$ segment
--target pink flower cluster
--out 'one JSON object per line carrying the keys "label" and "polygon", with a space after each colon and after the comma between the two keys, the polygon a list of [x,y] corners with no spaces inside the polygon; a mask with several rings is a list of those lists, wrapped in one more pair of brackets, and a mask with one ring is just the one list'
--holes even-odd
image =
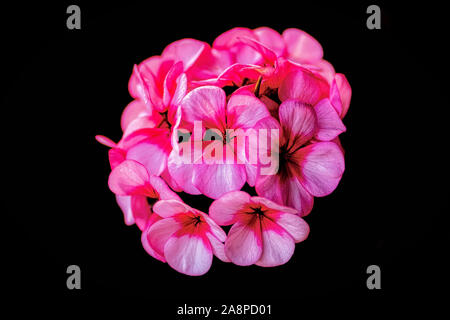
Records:
{"label": "pink flower cluster", "polygon": [[[201,276],[211,268],[213,255],[223,261],[245,266],[254,264],[269,267],[286,263],[293,255],[295,244],[308,238],[309,227],[302,217],[310,213],[314,198],[328,195],[336,188],[344,172],[343,150],[338,137],[346,129],[342,121],[350,105],[351,88],[345,76],[335,72],[333,66],[323,58],[322,46],[312,36],[298,29],[287,29],[281,34],[267,27],[255,29],[234,28],[218,36],[212,45],[193,39],[182,39],[167,46],[160,56],[152,56],[134,67],[129,83],[129,92],[134,99],[123,111],[121,122],[123,137],[117,144],[104,136],[96,136],[99,142],[109,147],[110,174],[108,184],[122,210],[126,225],[136,224],[142,232],[142,245],[150,255],[184,274]],[[205,196],[214,199],[207,214],[185,204],[179,196],[179,192]],[[249,137],[239,140],[235,134],[239,129],[278,133],[258,140],[257,149],[245,144]],[[276,170],[269,174],[261,171],[270,164],[259,156],[256,161],[249,161],[250,157],[265,148],[269,159],[276,159]],[[245,184],[254,188],[256,197],[241,191]],[[189,161],[180,161],[180,150],[189,151]],[[228,234],[219,226],[230,226]],[[239,141],[244,141],[244,148],[238,148]]]}

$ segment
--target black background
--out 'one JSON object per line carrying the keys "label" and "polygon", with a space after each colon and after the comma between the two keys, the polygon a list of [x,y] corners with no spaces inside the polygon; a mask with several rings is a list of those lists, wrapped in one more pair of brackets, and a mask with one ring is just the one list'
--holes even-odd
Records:
{"label": "black background", "polygon": [[[448,231],[442,219],[448,212],[446,113],[448,107],[446,73],[448,69],[444,9],[430,2],[425,4],[372,2],[381,7],[382,30],[368,30],[366,8],[372,1],[349,4],[273,1],[198,3],[153,2],[93,3],[77,1],[56,4],[18,3],[1,7],[2,61],[2,151],[4,192],[1,229],[3,236],[2,263],[5,268],[1,287],[11,301],[45,301],[50,307],[54,301],[121,300],[123,306],[132,309],[148,309],[148,315],[159,312],[170,318],[175,317],[176,306],[186,303],[217,305],[224,303],[262,303],[275,305],[274,319],[320,303],[319,311],[336,302],[348,310],[362,303],[371,309],[383,308],[386,302],[404,302],[409,306],[439,304],[445,299],[448,247],[444,244]],[[297,246],[294,256],[286,265],[276,268],[240,267],[215,260],[209,273],[201,277],[190,277],[178,273],[147,255],[141,245],[139,228],[125,226],[121,212],[107,186],[109,167],[106,148],[95,141],[95,134],[103,134],[117,141],[121,138],[120,114],[131,98],[126,87],[133,66],[150,56],[160,54],[166,45],[178,39],[190,37],[211,43],[217,35],[235,26],[257,27],[268,26],[280,32],[289,27],[301,28],[316,37],[324,48],[324,58],[331,62],[337,71],[346,74],[353,90],[350,109],[344,121],[348,131],[341,136],[346,153],[346,171],[337,190],[328,197],[316,199],[313,211],[306,219],[312,229],[309,238]],[[72,264],[80,265],[82,272],[82,290],[66,289],[66,267]],[[72,3],[81,7],[81,30],[68,30],[66,9]],[[373,263],[381,268],[381,290],[368,290],[366,268]],[[190,199],[190,204],[207,212],[209,201]]]}

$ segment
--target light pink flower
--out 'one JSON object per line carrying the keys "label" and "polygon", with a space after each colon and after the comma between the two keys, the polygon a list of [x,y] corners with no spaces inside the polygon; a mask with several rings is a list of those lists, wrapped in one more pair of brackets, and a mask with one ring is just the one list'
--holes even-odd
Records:
{"label": "light pink flower", "polygon": [[[287,100],[280,105],[279,116],[281,133],[279,151],[279,168],[276,175],[258,176],[255,187],[258,194],[278,203],[297,209],[302,216],[307,214],[312,210],[314,196],[320,197],[330,194],[337,186],[344,171],[344,159],[342,151],[336,143],[327,141],[315,141],[313,137],[330,140],[345,129],[340,121],[339,117],[327,99],[317,103],[316,109],[306,104],[296,100]],[[275,127],[280,125],[272,121],[271,125]]]}
{"label": "light pink flower", "polygon": [[179,272],[193,276],[197,276],[205,274],[210,268],[212,263],[213,255],[226,262],[229,261],[224,252],[224,242],[226,238],[225,232],[206,214],[187,205],[180,201],[174,200],[163,200],[156,202],[153,208],[154,212],[159,215],[162,219],[152,224],[149,228],[145,230],[143,235],[144,241],[172,267]]}
{"label": "light pink flower", "polygon": [[226,194],[213,202],[209,210],[210,217],[220,225],[232,225],[225,243],[225,254],[234,264],[246,266],[254,264],[265,267],[271,267],[284,264],[293,256],[295,244],[306,239],[309,233],[309,225],[297,215],[297,210],[279,205],[267,199],[260,197],[252,197],[243,191],[234,191]]}
{"label": "light pink flower", "polygon": [[[244,88],[235,92],[226,102],[226,93],[220,88],[212,86],[204,86],[192,90],[181,102],[180,109],[182,113],[181,120],[185,128],[191,132],[195,121],[201,122],[205,130],[213,130],[217,135],[216,140],[200,143],[203,160],[201,164],[196,164],[198,159],[191,159],[190,164],[177,162],[178,156],[178,148],[174,148],[169,158],[169,172],[179,186],[188,193],[197,194],[201,193],[215,199],[227,192],[240,190],[247,180],[250,185],[254,185],[256,174],[256,167],[247,163],[245,157],[236,147],[236,140],[227,136],[227,129],[236,130],[240,129],[245,130],[253,128],[261,120],[270,117],[268,110],[262,102],[251,92]],[[214,148],[222,149],[223,163],[207,163],[210,156],[208,151]],[[233,161],[227,161],[226,155],[232,154]],[[193,148],[197,147],[195,142],[189,141]],[[241,159],[241,163],[237,162],[237,157]],[[195,138],[202,140],[203,136]],[[196,155],[194,150],[191,155]]]}

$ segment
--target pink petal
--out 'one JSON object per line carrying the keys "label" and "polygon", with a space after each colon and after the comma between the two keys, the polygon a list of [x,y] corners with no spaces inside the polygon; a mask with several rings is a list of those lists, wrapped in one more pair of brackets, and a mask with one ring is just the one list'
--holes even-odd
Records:
{"label": "pink petal", "polygon": [[173,59],[175,62],[182,61],[185,72],[187,70],[192,66],[202,53],[208,46],[206,43],[193,39],[183,39],[174,42],[170,44],[163,50],[162,57],[166,59]]}
{"label": "pink petal", "polygon": [[121,125],[122,131],[124,131],[125,132],[128,126],[132,121],[141,116],[145,115],[149,115],[151,114],[144,102],[138,99],[135,99],[127,105],[122,114],[121,119]]}
{"label": "pink petal", "polygon": [[160,199],[163,200],[176,200],[181,201],[180,197],[174,192],[170,189],[164,180],[159,177],[152,175],[151,175],[149,180],[150,184],[158,194]]}
{"label": "pink petal", "polygon": [[299,68],[296,70],[288,73],[281,83],[278,93],[282,102],[288,99],[296,99],[311,105],[315,105],[320,100],[328,96],[329,92],[329,85],[322,79],[317,77],[309,71],[303,68]]}
{"label": "pink petal", "polygon": [[220,197],[227,192],[239,190],[242,188],[245,183],[246,179],[245,167],[243,165],[222,163],[224,164],[203,164],[194,166],[194,173],[192,181],[195,187],[205,195],[211,198],[216,199]]}
{"label": "pink petal", "polygon": [[261,43],[275,52],[277,56],[281,56],[284,54],[285,50],[285,45],[284,40],[278,32],[270,28],[266,27],[261,27],[254,30],[253,31],[253,32]]}
{"label": "pink petal", "polygon": [[246,192],[240,191],[234,191],[225,194],[221,197],[213,202],[209,208],[209,215],[217,224],[222,225],[229,225],[235,222],[235,214],[239,211],[243,209],[250,201],[250,196]]}
{"label": "pink petal", "polygon": [[144,230],[151,215],[151,210],[147,200],[147,196],[131,196],[131,200],[130,198],[132,212],[136,224],[140,230]]}
{"label": "pink petal", "polygon": [[228,49],[235,45],[235,44],[239,42],[238,38],[243,37],[256,38],[251,29],[238,27],[227,31],[218,36],[215,40],[213,44],[213,47],[217,49]]}
{"label": "pink petal", "polygon": [[203,121],[203,126],[210,128],[222,128],[225,123],[225,116],[226,96],[224,91],[220,88],[212,86],[204,86],[195,89],[188,93],[182,101],[181,104],[182,116],[185,121],[193,124],[196,121]]}
{"label": "pink petal", "polygon": [[123,213],[124,217],[124,220],[125,224],[129,226],[134,224],[135,222],[134,218],[132,205],[132,201],[131,201],[133,196],[122,196],[116,195],[116,200]]}
{"label": "pink petal", "polygon": [[168,219],[163,219],[156,222],[149,227],[147,233],[147,239],[148,243],[157,254],[164,257],[164,248],[166,244],[170,237],[172,237],[174,233],[181,229],[181,225],[173,218],[166,218]]}
{"label": "pink petal", "polygon": [[111,169],[113,169],[118,165],[124,161],[126,157],[126,153],[125,151],[118,148],[113,148],[108,151],[108,158],[110,163]]}
{"label": "pink petal", "polygon": [[112,148],[114,148],[118,145],[115,142],[108,138],[102,135],[96,135],[95,138],[98,142],[106,146]]}
{"label": "pink petal", "polygon": [[159,137],[155,137],[148,141],[140,143],[134,146],[128,150],[127,155],[127,159],[135,160],[143,164],[150,174],[156,175],[160,175],[165,169],[167,164],[167,159],[171,149],[170,141],[168,136],[165,134]]}
{"label": "pink petal", "polygon": [[108,184],[111,191],[118,195],[124,196],[125,195],[142,194],[149,179],[149,175],[145,167],[141,164],[135,161],[131,160],[126,160],[113,169],[109,177]]}
{"label": "pink petal", "polygon": [[319,42],[307,33],[303,31],[298,29],[291,28],[285,30],[282,35],[283,39],[284,39],[289,57],[299,62],[308,62],[313,63],[321,59],[323,55],[323,50]]}
{"label": "pink petal", "polygon": [[265,206],[278,212],[290,213],[291,214],[295,214],[299,213],[295,209],[278,204],[266,198],[262,197],[256,197],[251,197],[251,202],[254,203],[261,204]]}
{"label": "pink petal", "polygon": [[325,196],[331,193],[337,186],[343,174],[345,166],[343,153],[337,144],[332,142],[318,142],[300,149],[296,155],[299,159],[300,167],[301,182],[302,184],[308,192],[315,196]]}
{"label": "pink petal", "polygon": [[153,207],[153,211],[163,218],[168,218],[180,213],[184,213],[192,211],[192,208],[191,208],[187,205],[181,201],[175,200],[161,200],[157,202],[156,202]]}
{"label": "pink petal", "polygon": [[296,215],[287,213],[283,213],[277,218],[276,223],[289,233],[292,237],[296,243],[300,242],[304,240],[308,237],[310,229],[309,226],[303,219]]}
{"label": "pink petal", "polygon": [[166,262],[166,261],[163,255],[159,254],[150,244],[149,241],[148,228],[141,233],[141,242],[143,247],[148,254],[158,260],[162,262]]}
{"label": "pink petal", "polygon": [[229,232],[228,237],[225,243],[225,254],[232,262],[238,265],[245,266],[251,265],[258,261],[263,251],[262,244],[263,246],[259,224],[254,228],[244,225],[240,222],[236,222],[231,228]]}
{"label": "pink petal", "polygon": [[220,241],[223,242],[225,241],[227,236],[226,235],[225,231],[212,219],[206,214],[200,211],[196,210],[196,212],[200,214],[209,226],[210,230],[210,233]]}
{"label": "pink petal", "polygon": [[258,121],[270,116],[270,114],[264,103],[259,99],[247,88],[240,88],[233,93],[229,99],[227,107],[227,121],[229,125],[236,129],[239,128],[253,128]]}
{"label": "pink petal", "polygon": [[[277,59],[277,55],[270,49],[263,44],[256,40],[248,37],[240,37],[239,40],[243,43],[254,49],[254,50],[262,56],[263,60],[261,63],[273,66],[275,63]],[[255,60],[253,53],[251,59],[249,59],[249,62],[254,62]]]}
{"label": "pink petal", "polygon": [[176,150],[172,150],[171,154],[169,155],[168,162],[168,170],[171,177],[175,180],[176,184],[182,188],[184,192],[191,194],[197,195],[202,193],[194,185],[192,182],[194,166],[193,164],[186,164],[181,161],[177,160],[178,158]]}
{"label": "pink petal", "polygon": [[265,176],[259,176],[255,187],[258,195],[265,197],[279,204],[297,209],[300,216],[304,216],[310,213],[312,209],[314,200],[311,194],[307,191],[305,189],[295,176],[288,178],[282,180],[279,175],[269,175]]}
{"label": "pink petal", "polygon": [[318,140],[327,141],[331,141],[341,133],[346,131],[346,128],[342,122],[342,121],[335,109],[333,107],[329,99],[323,99],[318,102],[314,108],[317,116],[318,129],[316,132],[315,136]]}
{"label": "pink petal", "polygon": [[[281,125],[283,129],[283,137],[288,140],[287,143],[287,147],[294,150],[308,141],[314,136],[317,126],[317,119],[313,108],[297,100],[287,100],[280,105],[279,110],[279,117]],[[294,145],[294,147],[290,146]]]}
{"label": "pink petal", "polygon": [[224,249],[224,244],[221,242],[214,236],[212,234],[208,233],[207,236],[211,244],[212,250],[214,255],[222,261],[225,262],[230,262],[230,260],[226,255]]}
{"label": "pink petal", "polygon": [[164,253],[168,264],[177,271],[181,273],[193,276],[199,276],[205,274],[211,267],[213,255],[211,246],[209,242],[205,242],[202,237],[188,235],[184,235],[180,237],[173,236],[169,238],[164,248]]}
{"label": "pink petal", "polygon": [[272,267],[284,264],[292,257],[295,247],[294,239],[282,228],[275,223],[268,219],[263,219],[262,224],[262,232],[263,250],[260,259],[254,264],[264,267]]}
{"label": "pink petal", "polygon": [[[167,74],[164,80],[163,104],[165,106],[169,106],[174,95],[177,89],[177,81],[178,77],[182,74],[183,70],[183,66],[182,62],[179,62],[174,64]],[[159,111],[163,111],[165,110],[161,110]]]}
{"label": "pink petal", "polygon": [[336,82],[339,90],[342,103],[342,109],[341,118],[343,118],[346,114],[349,108],[352,92],[352,90],[348,81],[344,75],[340,73],[337,73],[335,77]]}

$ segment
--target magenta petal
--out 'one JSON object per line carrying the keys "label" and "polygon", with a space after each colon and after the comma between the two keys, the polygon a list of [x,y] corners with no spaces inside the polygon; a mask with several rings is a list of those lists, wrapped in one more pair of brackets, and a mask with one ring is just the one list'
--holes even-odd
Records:
{"label": "magenta petal", "polygon": [[147,200],[147,196],[131,196],[130,202],[131,202],[132,213],[136,224],[140,230],[144,230],[151,215],[151,210]]}
{"label": "magenta petal", "polygon": [[308,224],[301,218],[299,216],[287,213],[283,213],[277,218],[276,223],[289,233],[292,237],[296,243],[303,241],[308,237],[310,229]]}
{"label": "magenta petal", "polygon": [[115,142],[108,138],[102,135],[96,135],[95,138],[98,142],[106,146],[112,148],[114,148],[118,145]]}
{"label": "magenta petal", "polygon": [[342,121],[335,109],[331,104],[329,99],[323,99],[318,102],[314,108],[317,116],[318,128],[316,132],[315,136],[318,140],[325,141],[331,141],[341,133],[346,131],[346,128],[342,122]]}
{"label": "magenta petal", "polygon": [[272,267],[284,264],[289,261],[293,254],[294,253],[295,245],[294,239],[282,228],[275,223],[268,219],[264,219],[262,223],[262,232],[263,250],[260,259],[254,264],[264,267]]}
{"label": "magenta petal", "polygon": [[209,215],[217,224],[222,225],[229,225],[235,222],[235,214],[239,211],[243,209],[250,201],[250,196],[246,192],[240,191],[234,191],[225,194],[221,197],[212,203],[209,209]]}
{"label": "magenta petal", "polygon": [[299,150],[296,156],[300,159],[301,182],[302,184],[308,192],[315,196],[325,196],[331,193],[337,186],[341,178],[345,168],[344,157],[342,151],[336,143],[330,142],[319,142],[307,146]]}
{"label": "magenta petal", "polygon": [[108,184],[111,191],[118,195],[130,195],[142,193],[143,189],[146,185],[149,179],[149,175],[145,167],[141,164],[135,161],[131,160],[126,160],[113,169],[109,177]]}
{"label": "magenta petal", "polygon": [[237,38],[242,37],[256,38],[253,33],[253,31],[247,28],[242,28],[238,27],[227,31],[218,36],[215,40],[213,44],[213,47],[217,49],[228,49],[233,46],[240,41]]}
{"label": "magenta petal", "polygon": [[199,276],[205,274],[211,267],[213,255],[211,245],[209,242],[205,242],[202,237],[187,234],[180,237],[173,236],[169,238],[164,248],[164,253],[168,264],[177,271],[181,273],[193,276]]}
{"label": "magenta petal", "polygon": [[323,50],[319,42],[314,38],[307,33],[303,31],[298,29],[291,28],[285,30],[282,35],[283,39],[284,39],[289,57],[293,59],[298,62],[308,62],[313,63],[321,59],[323,55]]}
{"label": "magenta petal", "polygon": [[158,194],[160,199],[163,200],[176,200],[181,201],[180,197],[174,192],[170,189],[164,180],[159,177],[152,175],[151,175],[149,180],[150,184]]}
{"label": "magenta petal", "polygon": [[235,264],[243,266],[251,265],[258,261],[263,251],[262,244],[263,246],[259,224],[254,229],[237,221],[231,228],[229,232],[228,237],[225,243],[225,253],[230,260]]}
{"label": "magenta petal", "polygon": [[246,179],[245,167],[243,165],[222,163],[224,164],[209,164],[196,165],[194,168],[193,184],[205,195],[211,198],[216,199],[228,192],[233,191],[240,190],[245,183]]}

